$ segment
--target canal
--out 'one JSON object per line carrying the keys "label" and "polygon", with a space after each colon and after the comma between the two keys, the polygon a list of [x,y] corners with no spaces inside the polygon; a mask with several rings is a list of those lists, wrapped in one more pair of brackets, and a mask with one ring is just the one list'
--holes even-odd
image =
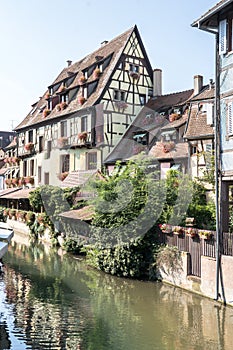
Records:
{"label": "canal", "polygon": [[220,349],[229,350],[233,349],[233,308],[222,306],[215,302],[164,284],[129,280],[113,277],[87,267],[83,261],[40,244],[31,244],[22,236],[15,235],[8,252],[4,257],[4,274],[0,278],[0,350],[43,349],[120,350],[171,350],[175,349],[188,350]]}

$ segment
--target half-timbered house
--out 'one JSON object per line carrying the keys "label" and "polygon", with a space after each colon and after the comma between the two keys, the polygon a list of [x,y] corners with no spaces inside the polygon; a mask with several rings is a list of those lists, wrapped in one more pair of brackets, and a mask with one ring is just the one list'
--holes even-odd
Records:
{"label": "half-timbered house", "polygon": [[153,72],[148,57],[138,30],[136,26],[108,42],[104,41],[97,50],[75,63],[67,60],[67,66],[48,87],[40,99],[33,105],[31,110],[26,117],[15,129],[18,136],[18,156],[21,160],[20,171],[20,177],[33,177],[35,185],[48,184],[58,185],[68,174],[79,171],[89,171],[101,168],[103,161],[116,144],[141,108],[147,102],[148,96],[152,93],[153,83]]}

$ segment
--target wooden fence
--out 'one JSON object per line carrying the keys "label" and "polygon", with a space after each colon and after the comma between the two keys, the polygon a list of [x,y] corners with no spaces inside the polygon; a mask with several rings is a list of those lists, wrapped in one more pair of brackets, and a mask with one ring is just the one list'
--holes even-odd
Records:
{"label": "wooden fence", "polygon": [[[212,232],[213,235],[211,239],[203,239],[198,235],[193,238],[185,234],[179,235],[172,233],[164,233],[160,232],[158,238],[159,236],[159,243],[164,244],[171,246],[175,246],[181,251],[188,252],[190,257],[188,270],[190,275],[201,277],[201,256],[205,256],[215,258],[216,256],[216,232]],[[233,233],[223,233],[221,240],[221,253],[224,255],[228,255],[233,256]]]}

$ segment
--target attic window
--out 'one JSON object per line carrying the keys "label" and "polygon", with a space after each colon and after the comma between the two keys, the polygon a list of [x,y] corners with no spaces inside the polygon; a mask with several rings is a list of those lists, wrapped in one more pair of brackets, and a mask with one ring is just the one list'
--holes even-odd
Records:
{"label": "attic window", "polygon": [[139,66],[134,64],[130,64],[130,70],[129,68],[130,72],[139,73]]}
{"label": "attic window", "polygon": [[125,92],[120,90],[114,90],[114,92],[113,96],[114,100],[119,101],[125,101]]}

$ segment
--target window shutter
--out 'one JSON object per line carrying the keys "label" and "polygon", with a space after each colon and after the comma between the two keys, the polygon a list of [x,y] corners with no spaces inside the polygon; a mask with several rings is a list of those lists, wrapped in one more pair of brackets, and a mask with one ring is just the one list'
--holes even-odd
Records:
{"label": "window shutter", "polygon": [[225,54],[227,50],[227,36],[226,38],[227,32],[227,23],[226,19],[219,22],[219,54]]}
{"label": "window shutter", "polygon": [[233,104],[231,101],[229,104],[228,102],[228,121],[227,125],[228,129],[228,135],[233,134],[233,108],[232,104]]}
{"label": "window shutter", "polygon": [[206,107],[208,108],[206,108],[207,118],[207,124],[209,125],[213,125],[213,105],[212,103],[208,103]]}

